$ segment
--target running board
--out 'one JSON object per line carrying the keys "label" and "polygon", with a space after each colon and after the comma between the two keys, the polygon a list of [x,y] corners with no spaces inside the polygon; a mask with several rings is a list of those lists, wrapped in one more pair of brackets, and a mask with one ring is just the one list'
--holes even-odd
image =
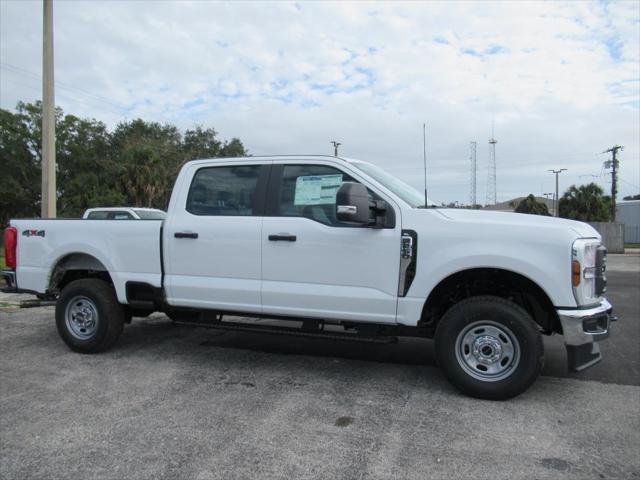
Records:
{"label": "running board", "polygon": [[398,338],[394,336],[373,335],[373,336],[354,333],[330,332],[320,330],[312,331],[289,327],[278,327],[263,325],[250,325],[242,323],[230,322],[191,322],[175,321],[175,325],[195,326],[230,331],[282,335],[307,338],[322,338],[332,340],[365,343],[386,344],[397,343]]}

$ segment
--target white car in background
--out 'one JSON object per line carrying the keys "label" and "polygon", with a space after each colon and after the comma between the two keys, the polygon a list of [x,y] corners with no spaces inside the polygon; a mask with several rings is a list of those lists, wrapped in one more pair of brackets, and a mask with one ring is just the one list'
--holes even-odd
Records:
{"label": "white car in background", "polygon": [[86,210],[83,215],[82,219],[103,220],[163,220],[166,216],[166,212],[158,209],[146,208],[112,207],[107,207],[103,208],[91,208]]}

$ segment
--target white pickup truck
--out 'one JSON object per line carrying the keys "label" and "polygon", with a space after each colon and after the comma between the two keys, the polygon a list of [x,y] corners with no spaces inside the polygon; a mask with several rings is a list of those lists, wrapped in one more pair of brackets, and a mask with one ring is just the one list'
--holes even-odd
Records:
{"label": "white pickup truck", "polygon": [[[120,221],[13,219],[5,232],[6,290],[33,292],[57,301],[55,317],[59,334],[71,349],[86,354],[111,348],[131,318],[160,310],[176,321],[219,328],[280,333],[295,337],[317,336],[356,341],[389,342],[403,336],[434,338],[438,362],[448,379],[461,391],[480,398],[505,399],[525,391],[535,380],[543,367],[543,335],[563,334],[566,345],[570,370],[583,370],[602,359],[597,341],[608,337],[612,307],[604,297],[606,252],[596,231],[584,223],[540,216],[430,207],[419,192],[370,163],[345,158],[317,156],[281,156],[199,160],[186,163],[177,178],[165,220]],[[285,321],[253,324],[222,319],[224,314],[271,318]]]}

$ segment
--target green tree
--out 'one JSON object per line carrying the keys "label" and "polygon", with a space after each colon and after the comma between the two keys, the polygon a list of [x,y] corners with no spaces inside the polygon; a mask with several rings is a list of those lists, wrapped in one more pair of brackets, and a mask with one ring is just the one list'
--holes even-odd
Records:
{"label": "green tree", "polygon": [[529,194],[527,197],[520,201],[514,211],[518,213],[530,214],[539,215],[549,216],[550,214],[548,208],[546,204],[538,201],[533,194]]}
{"label": "green tree", "polygon": [[241,141],[237,138],[232,138],[232,140],[224,143],[220,151],[220,157],[233,157],[246,156],[249,155]]}
{"label": "green tree", "polygon": [[182,163],[182,145],[180,132],[174,125],[164,125],[154,122],[146,122],[140,118],[129,122],[124,122],[117,125],[112,137],[112,153],[117,166],[119,182],[123,192],[126,192],[128,204],[132,206],[143,207],[166,208],[174,180]]}
{"label": "green tree", "polygon": [[[127,198],[121,185],[117,185],[117,168],[110,155],[111,136],[103,123],[92,119],[80,119],[72,115],[65,115],[59,107],[56,111],[56,147],[58,215],[62,217],[79,216],[87,207],[125,204]],[[3,174],[0,183],[0,222],[5,224],[9,218],[40,216],[41,176],[41,139],[42,105],[39,101],[32,104],[18,102],[15,113],[0,109],[0,156]]]}
{"label": "green tree", "polygon": [[[174,180],[184,161],[200,158],[247,155],[240,139],[232,138],[229,142],[218,139],[216,130],[198,126],[185,132],[184,138],[175,126],[140,120],[119,123],[111,133],[103,122],[92,119],[83,119],[63,112],[59,107],[56,111],[56,147],[58,216],[80,216],[85,209],[91,207],[124,205],[166,208]],[[12,217],[38,216],[40,212],[41,170],[41,138],[42,102],[28,103],[18,102],[15,112],[0,109],[0,163],[2,174],[0,178],[0,222],[5,223]]]}
{"label": "green tree", "polygon": [[184,156],[184,160],[190,160],[212,158],[220,156],[222,144],[216,137],[217,133],[213,128],[203,129],[200,125],[194,129],[185,131],[182,147],[182,151]]}
{"label": "green tree", "polygon": [[117,183],[117,167],[110,157],[111,136],[104,123],[91,119],[81,119],[72,115],[66,115],[57,125],[57,154],[58,170],[57,174],[59,195],[58,208],[62,216],[79,217],[86,208],[104,205],[118,205],[126,202],[126,196]]}
{"label": "green tree", "polygon": [[22,113],[14,113],[0,108],[0,164],[2,172],[0,176],[0,228],[4,227],[10,218],[18,216],[30,217],[39,215],[40,207],[40,160],[34,154],[28,125]]}
{"label": "green tree", "polygon": [[231,157],[246,156],[247,152],[242,143],[238,138],[233,138],[227,142],[223,142],[218,140],[216,131],[212,128],[203,129],[200,125],[191,130],[186,130],[182,144],[182,149],[185,161],[197,159],[213,158],[218,157]]}
{"label": "green tree", "polygon": [[588,183],[590,184],[577,186],[573,185],[565,192],[559,203],[559,216],[565,218],[589,222],[603,222],[610,221],[611,217],[611,197],[604,195],[603,189],[595,183]]}

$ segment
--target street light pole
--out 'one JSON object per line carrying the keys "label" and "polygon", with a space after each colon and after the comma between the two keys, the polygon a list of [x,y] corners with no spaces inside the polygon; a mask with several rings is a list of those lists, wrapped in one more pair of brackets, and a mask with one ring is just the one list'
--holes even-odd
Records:
{"label": "street light pole", "polygon": [[56,218],[56,168],[55,145],[55,110],[54,87],[53,10],[53,0],[43,0],[43,100],[42,123],[42,166],[41,218]]}
{"label": "street light pole", "polygon": [[338,157],[338,147],[342,144],[336,141],[332,141],[329,143],[332,143],[334,147],[334,156]]}
{"label": "street light pole", "polygon": [[555,185],[556,183],[555,189],[554,210],[555,217],[559,216],[558,208],[559,204],[559,184],[558,177],[560,173],[567,170],[566,168],[561,168],[563,169],[555,170],[547,170],[555,174]]}

